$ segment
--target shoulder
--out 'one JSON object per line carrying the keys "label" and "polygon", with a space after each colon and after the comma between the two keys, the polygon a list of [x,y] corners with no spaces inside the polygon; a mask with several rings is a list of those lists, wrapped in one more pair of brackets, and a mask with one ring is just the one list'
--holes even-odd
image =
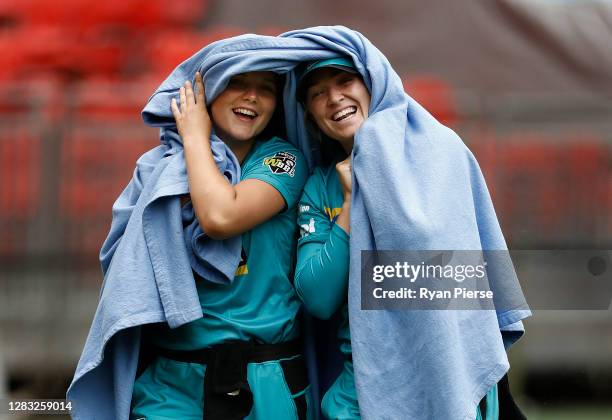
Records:
{"label": "shoulder", "polygon": [[326,167],[316,167],[306,182],[304,189],[303,197],[311,200],[315,197],[319,197],[322,192],[326,191],[329,184],[333,182],[333,175],[335,172],[335,165],[331,165]]}
{"label": "shoulder", "polygon": [[307,185],[317,186],[323,189],[327,187],[331,182],[334,182],[333,179],[336,173],[335,169],[335,165],[331,165],[324,167],[316,167],[313,172],[308,179]]}
{"label": "shoulder", "polygon": [[300,150],[289,142],[278,137],[274,137],[259,143],[253,153],[253,158],[250,159],[253,165],[263,165],[269,168],[272,173],[277,174],[286,174],[293,178],[298,171],[301,178],[305,177],[308,172],[307,163],[305,158]]}
{"label": "shoulder", "polygon": [[271,154],[277,152],[284,152],[292,154],[294,158],[299,159],[304,159],[302,152],[295,146],[288,141],[278,137],[273,137],[269,139],[261,142],[257,150],[257,154],[265,154],[263,155]]}

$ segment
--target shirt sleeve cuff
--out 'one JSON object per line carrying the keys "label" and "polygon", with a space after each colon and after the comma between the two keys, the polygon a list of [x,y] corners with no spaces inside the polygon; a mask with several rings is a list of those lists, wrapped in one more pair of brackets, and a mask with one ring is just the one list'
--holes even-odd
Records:
{"label": "shirt sleeve cuff", "polygon": [[342,241],[348,245],[350,237],[348,233],[343,229],[335,223],[334,223],[331,229],[331,234]]}

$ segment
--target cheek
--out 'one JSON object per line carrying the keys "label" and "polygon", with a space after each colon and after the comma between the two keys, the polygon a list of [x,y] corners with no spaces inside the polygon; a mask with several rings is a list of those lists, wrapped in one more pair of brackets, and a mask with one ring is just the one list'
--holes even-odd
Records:
{"label": "cheek", "polygon": [[320,110],[320,107],[317,107],[316,104],[311,104],[308,108],[308,114],[309,112],[311,118],[315,123],[317,126],[321,127],[324,125],[325,119],[323,114]]}
{"label": "cheek", "polygon": [[367,118],[369,114],[369,101],[364,101],[362,102],[362,106],[364,117],[365,118]]}
{"label": "cheek", "polygon": [[325,126],[325,121],[323,117],[319,114],[312,114],[312,118],[318,127],[323,129]]}
{"label": "cheek", "polygon": [[370,103],[369,98],[361,97],[360,98],[358,101],[364,118],[367,118],[369,113],[369,107]]}
{"label": "cheek", "polygon": [[222,119],[222,113],[223,109],[222,102],[220,102],[218,97],[212,104],[210,110],[211,108],[212,120],[214,121],[218,121],[221,117]]}
{"label": "cheek", "polygon": [[276,99],[275,97],[271,97],[262,100],[262,105],[264,105],[266,116],[266,118],[271,118],[275,110],[276,106]]}

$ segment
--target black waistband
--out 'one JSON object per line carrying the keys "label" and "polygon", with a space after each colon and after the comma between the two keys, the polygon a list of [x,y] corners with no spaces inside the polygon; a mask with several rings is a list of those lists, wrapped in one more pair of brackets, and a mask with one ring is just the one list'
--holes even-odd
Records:
{"label": "black waistband", "polygon": [[275,344],[261,344],[250,341],[231,341],[203,349],[193,350],[174,350],[157,347],[153,350],[154,354],[172,360],[191,363],[208,364],[212,361],[215,354],[232,353],[237,352],[242,353],[245,361],[251,363],[258,363],[290,357],[301,354],[302,349],[300,340],[294,340]]}
{"label": "black waistband", "polygon": [[207,365],[204,380],[204,409],[203,418],[209,420],[239,420],[248,416],[252,408],[253,396],[247,378],[247,364],[290,358],[301,354],[301,344],[299,339],[277,344],[260,344],[250,341],[232,341],[219,344],[208,348],[196,350],[174,350],[157,347],[151,349],[154,355],[182,362],[197,363]]}

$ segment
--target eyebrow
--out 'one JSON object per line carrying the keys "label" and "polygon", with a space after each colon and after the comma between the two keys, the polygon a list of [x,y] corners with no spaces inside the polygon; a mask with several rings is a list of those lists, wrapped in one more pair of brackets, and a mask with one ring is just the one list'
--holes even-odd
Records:
{"label": "eyebrow", "polygon": [[263,82],[273,84],[276,86],[277,82],[277,78],[274,76],[265,76],[263,80]]}
{"label": "eyebrow", "polygon": [[307,87],[306,91],[307,95],[311,90],[319,88],[321,84],[320,82],[316,82],[318,83],[311,84],[311,85]]}

